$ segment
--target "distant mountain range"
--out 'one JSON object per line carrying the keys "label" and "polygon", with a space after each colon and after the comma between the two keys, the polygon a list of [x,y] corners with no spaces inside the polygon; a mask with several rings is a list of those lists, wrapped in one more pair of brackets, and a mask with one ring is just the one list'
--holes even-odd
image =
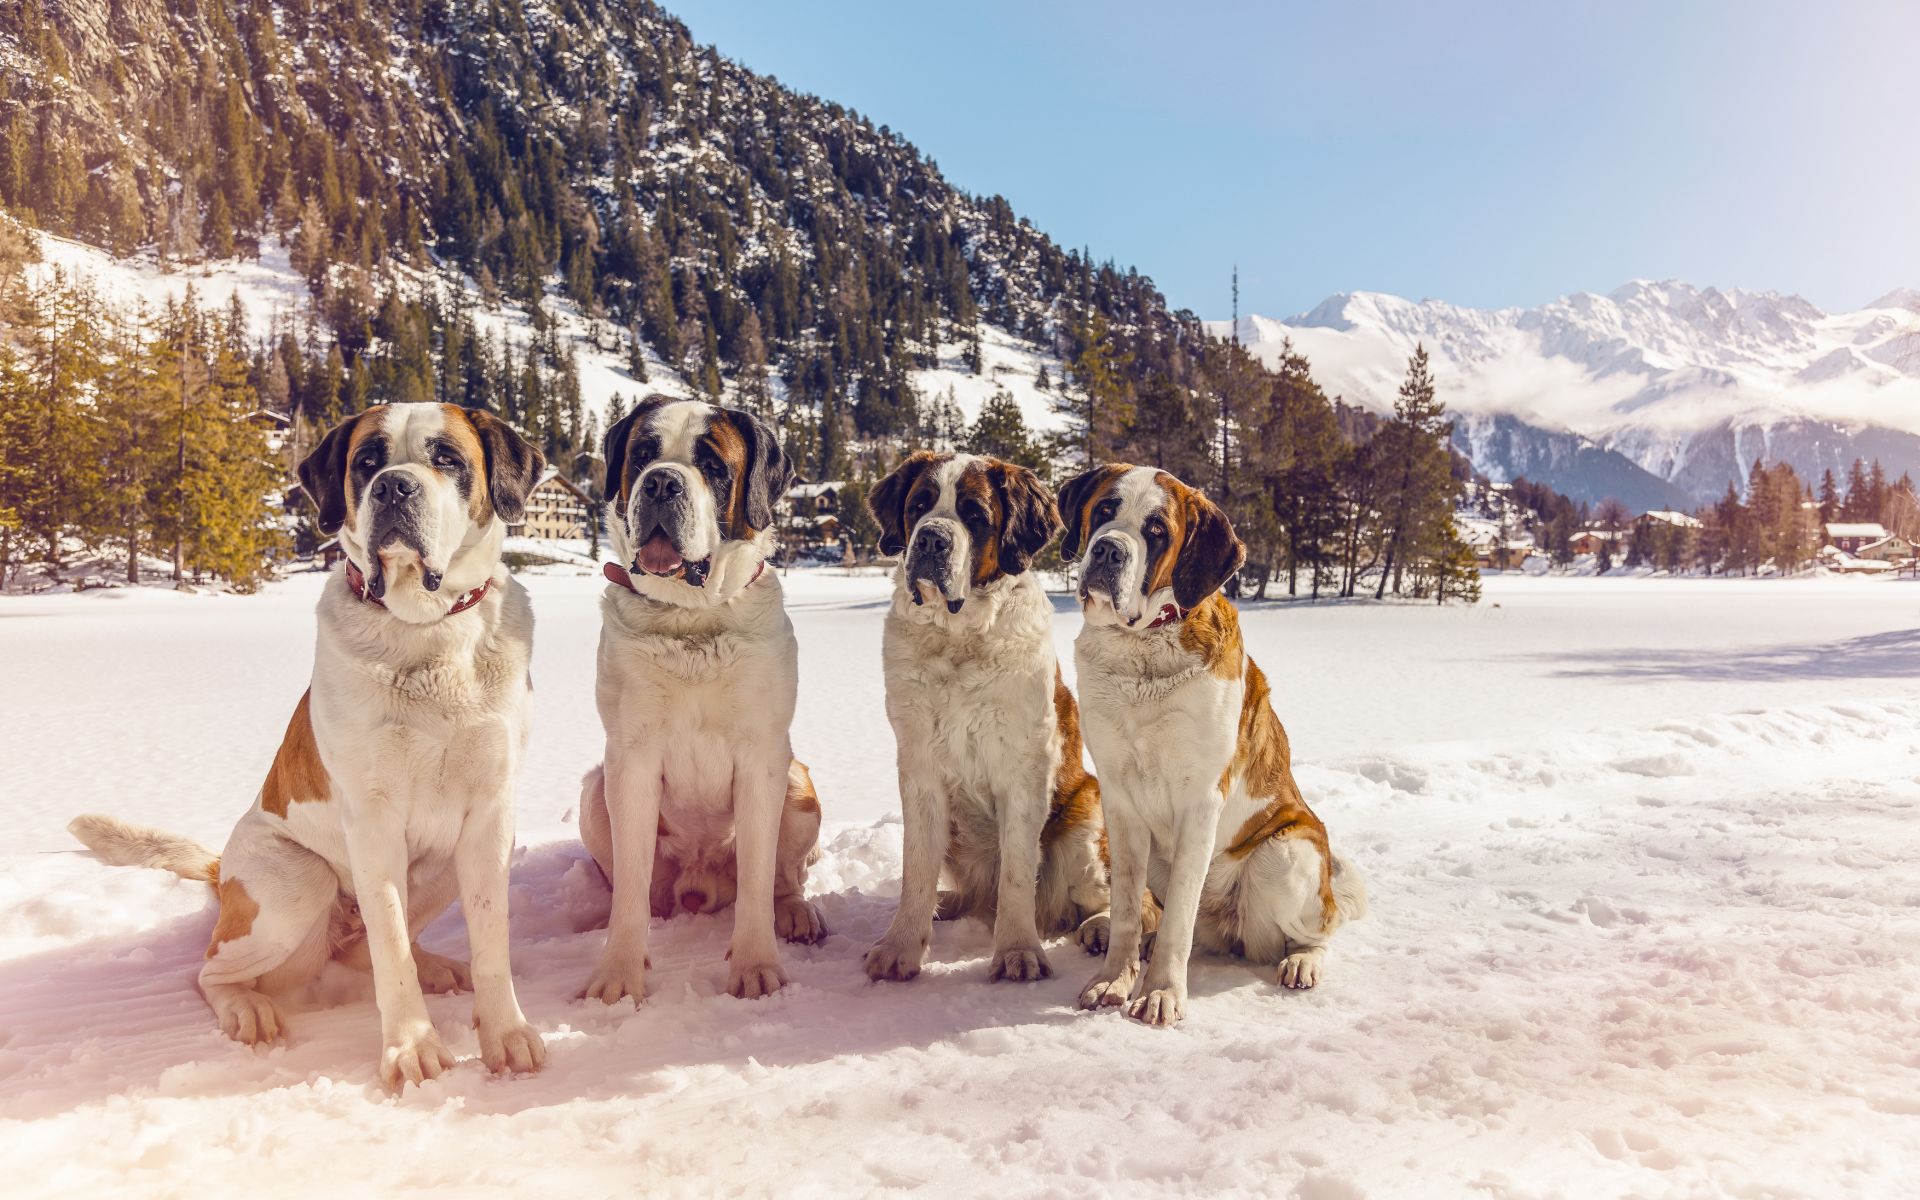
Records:
{"label": "distant mountain range", "polygon": [[1251,315],[1239,321],[1239,340],[1271,363],[1287,339],[1306,355],[1325,390],[1377,410],[1388,410],[1416,343],[1427,347],[1444,400],[1458,416],[1455,439],[1479,469],[1498,481],[1524,475],[1587,501],[1615,497],[1638,508],[1701,504],[1742,483],[1755,457],[1789,462],[1810,482],[1830,467],[1841,477],[1854,458],[1879,458],[1893,476],[1920,469],[1920,290],[1896,289],[1859,311],[1828,314],[1799,296],[1697,287],[1686,283],[1634,281],[1607,295],[1577,293],[1537,308],[1485,310],[1369,292],[1344,293],[1286,321]]}

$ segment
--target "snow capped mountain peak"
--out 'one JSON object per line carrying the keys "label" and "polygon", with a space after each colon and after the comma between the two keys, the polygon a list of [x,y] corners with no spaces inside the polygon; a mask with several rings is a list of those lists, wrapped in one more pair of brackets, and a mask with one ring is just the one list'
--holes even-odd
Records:
{"label": "snow capped mountain peak", "polygon": [[1899,309],[1920,313],[1920,289],[1902,287],[1893,290],[1877,298],[1868,305],[1868,309]]}
{"label": "snow capped mountain peak", "polygon": [[[1427,347],[1443,400],[1463,416],[1514,418],[1538,435],[1570,434],[1593,447],[1620,449],[1652,474],[1701,496],[1723,490],[1728,479],[1743,480],[1754,455],[1786,455],[1793,444],[1809,447],[1802,475],[1849,461],[1862,435],[1879,437],[1874,453],[1897,458],[1912,441],[1914,461],[1900,466],[1920,469],[1920,354],[1920,289],[1897,289],[1857,313],[1828,314],[1797,294],[1699,286],[1682,280],[1634,279],[1604,294],[1579,291],[1534,308],[1482,309],[1366,291],[1343,292],[1286,321],[1251,315],[1241,320],[1241,342],[1271,362],[1285,339],[1306,355],[1327,392],[1381,411],[1388,410],[1415,344]],[[1482,469],[1499,478],[1504,469],[1480,450],[1506,442],[1480,437],[1473,450]],[[1701,437],[1715,444],[1711,464],[1688,450]]]}

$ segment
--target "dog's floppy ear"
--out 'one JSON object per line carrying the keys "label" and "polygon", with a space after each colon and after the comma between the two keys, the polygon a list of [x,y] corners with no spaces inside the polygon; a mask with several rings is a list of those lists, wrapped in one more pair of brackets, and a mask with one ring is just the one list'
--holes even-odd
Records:
{"label": "dog's floppy ear", "polygon": [[869,509],[881,528],[880,551],[884,556],[895,556],[906,550],[905,501],[920,475],[940,457],[933,452],[922,450],[911,454],[873,488],[867,499]]}
{"label": "dog's floppy ear", "polygon": [[338,423],[299,464],[297,470],[302,488],[318,511],[318,528],[322,534],[332,535],[340,529],[346,518],[347,456],[353,430],[359,418],[355,416]]}
{"label": "dog's floppy ear", "polygon": [[[743,410],[729,408],[720,410],[738,431],[746,445],[747,463],[742,484],[745,500],[745,524],[753,531],[765,530],[773,525],[775,507],[793,484],[795,472],[774,428],[763,419]],[[749,537],[747,529],[735,528],[734,537]]]}
{"label": "dog's floppy ear", "polygon": [[1130,469],[1123,464],[1107,464],[1095,467],[1069,481],[1059,492],[1058,508],[1065,530],[1061,548],[1061,558],[1069,563],[1077,560],[1091,531],[1088,527],[1092,495],[1105,483]]}
{"label": "dog's floppy ear", "polygon": [[540,478],[546,463],[544,455],[509,424],[488,412],[468,411],[467,415],[481,443],[485,458],[487,484],[492,508],[500,518],[511,525],[524,519],[526,500]]}
{"label": "dog's floppy ear", "polygon": [[670,402],[670,398],[656,394],[647,397],[609,427],[603,440],[603,456],[605,471],[602,492],[609,502],[615,501],[622,493],[626,483],[624,475],[631,433],[636,423],[663,405]]}
{"label": "dog's floppy ear", "polygon": [[989,468],[989,478],[998,493],[1004,515],[998,559],[1001,570],[1010,575],[1019,575],[1027,570],[1034,556],[1044,549],[1061,527],[1060,515],[1052,494],[1031,469],[995,460]]}
{"label": "dog's floppy ear", "polygon": [[1188,513],[1186,537],[1175,561],[1172,580],[1176,604],[1183,609],[1191,609],[1222,586],[1245,562],[1246,549],[1223,512],[1201,492],[1194,490],[1186,498]]}

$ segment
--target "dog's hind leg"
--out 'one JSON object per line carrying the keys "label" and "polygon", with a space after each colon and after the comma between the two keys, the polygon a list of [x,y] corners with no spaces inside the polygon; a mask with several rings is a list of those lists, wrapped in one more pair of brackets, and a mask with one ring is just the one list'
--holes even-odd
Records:
{"label": "dog's hind leg", "polygon": [[279,819],[256,810],[241,819],[222,856],[218,889],[220,910],[198,983],[226,1035],[248,1044],[277,1040],[284,1025],[271,997],[306,983],[328,959],[329,914],[339,894],[339,878],[324,860],[271,827]]}
{"label": "dog's hind leg", "polygon": [[824,937],[827,930],[818,906],[805,897],[808,865],[816,858],[821,809],[807,768],[796,760],[790,764],[777,848],[774,900],[776,934],[787,941],[813,943]]}
{"label": "dog's hind leg", "polygon": [[1336,857],[1332,873],[1331,906],[1321,892],[1322,862],[1319,850],[1304,838],[1274,838],[1256,849],[1246,865],[1240,884],[1240,918],[1242,951],[1252,963],[1277,964],[1275,979],[1283,988],[1310,989],[1323,978],[1327,942],[1341,923],[1365,912],[1364,889],[1356,891],[1359,876]]}
{"label": "dog's hind leg", "polygon": [[1043,834],[1041,866],[1035,901],[1039,928],[1044,938],[1068,934],[1090,955],[1104,954],[1110,931],[1110,893],[1107,867],[1099,853],[1097,833],[1092,827],[1080,826],[1055,832],[1051,827]]}
{"label": "dog's hind leg", "polygon": [[[456,993],[471,990],[471,973],[467,962],[427,951],[418,944],[418,935],[444,911],[458,892],[456,874],[449,868],[433,874],[410,874],[408,891],[409,927],[412,954],[422,990],[430,994]],[[336,954],[336,960],[346,966],[365,971],[372,970],[369,948],[363,930]]]}

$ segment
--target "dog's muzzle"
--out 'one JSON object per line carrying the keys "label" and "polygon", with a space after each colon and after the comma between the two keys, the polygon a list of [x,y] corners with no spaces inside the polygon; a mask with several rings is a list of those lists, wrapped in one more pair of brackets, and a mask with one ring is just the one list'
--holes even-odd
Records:
{"label": "dog's muzzle", "polygon": [[956,538],[951,526],[944,520],[925,521],[915,530],[906,563],[906,571],[909,591],[916,606],[924,605],[925,599],[921,586],[923,582],[944,598],[949,614],[959,613],[965,602],[965,595],[952,597]]}
{"label": "dog's muzzle", "polygon": [[1096,595],[1106,596],[1118,610],[1122,597],[1123,582],[1131,562],[1131,550],[1122,538],[1104,535],[1089,546],[1081,575],[1080,596],[1083,603]]}
{"label": "dog's muzzle", "polygon": [[634,570],[662,578],[680,578],[695,587],[703,587],[711,568],[711,557],[689,562],[685,549],[692,533],[693,507],[685,474],[674,466],[649,468],[637,483],[628,516],[629,529],[635,538],[636,550],[631,565]]}
{"label": "dog's muzzle", "polygon": [[443,575],[428,565],[429,552],[421,525],[421,511],[426,499],[422,482],[408,470],[390,469],[376,476],[368,490],[367,498],[372,514],[368,545],[369,567],[367,582],[369,594],[376,599],[384,598],[386,588],[385,567],[380,555],[383,550],[396,544],[416,552],[421,564],[422,584],[429,592],[438,591]]}

